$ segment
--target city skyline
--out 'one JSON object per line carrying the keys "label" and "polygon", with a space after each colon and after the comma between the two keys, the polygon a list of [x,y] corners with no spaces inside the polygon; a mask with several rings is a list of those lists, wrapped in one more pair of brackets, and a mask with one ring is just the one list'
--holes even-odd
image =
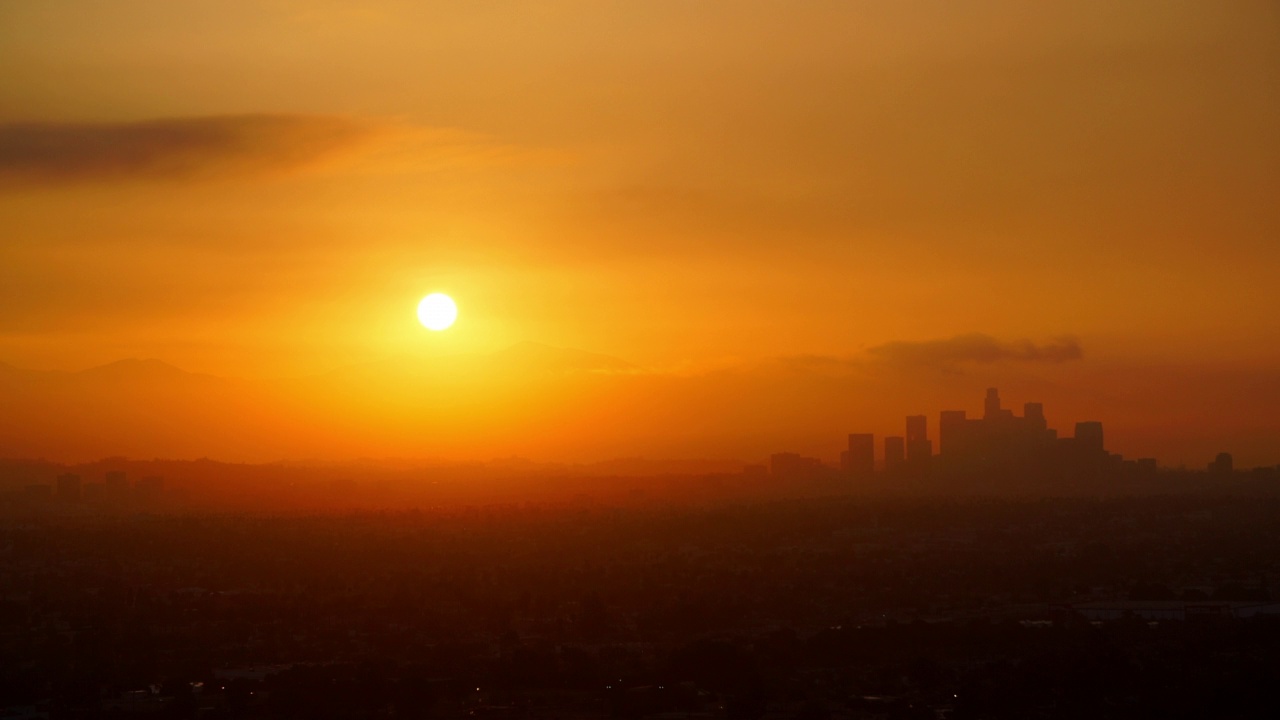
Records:
{"label": "city skyline", "polygon": [[[20,400],[7,417],[9,433],[0,443],[0,458],[46,457],[60,462],[90,462],[107,457],[165,457],[175,459],[210,457],[229,462],[245,462],[245,458],[208,452],[201,433],[190,427],[175,427],[172,416],[156,415],[156,410],[180,406],[197,416],[207,413],[211,396],[232,407],[253,407],[257,413],[284,412],[284,395],[243,381],[190,374],[158,361],[123,361],[82,373],[30,373],[0,364],[0,395]],[[1022,417],[1003,405],[997,388],[987,387],[981,415],[970,417],[967,410],[933,410],[934,424],[928,414],[906,415],[905,432],[886,430],[883,416],[876,424],[881,431],[848,433],[847,444],[810,461],[857,475],[855,467],[886,471],[898,464],[922,475],[932,458],[941,457],[948,472],[954,474],[960,458],[1002,452],[1009,447],[1021,447],[1014,454],[1033,455],[1050,464],[1063,462],[1065,449],[1079,438],[1087,438],[1091,449],[1119,464],[1123,454],[1104,449],[1102,420],[1073,420],[1074,434],[1068,437],[1049,427],[1042,401],[1024,402]],[[134,444],[134,451],[108,443],[80,457],[27,451],[14,429],[28,424],[35,436],[44,437],[45,430],[22,403],[47,398],[60,398],[62,405],[43,408],[45,417],[64,426],[55,449],[75,442],[63,411],[82,407],[105,389],[107,407],[124,411],[141,397],[140,409],[165,427],[195,441],[193,453],[148,452],[136,443],[154,439],[124,423],[115,429]],[[771,439],[756,440],[738,455],[702,456],[688,454],[654,455],[639,451],[624,432],[615,453],[582,458],[504,452],[500,444],[482,441],[473,455],[461,458],[422,452],[422,446],[404,445],[407,452],[382,456],[390,460],[446,462],[481,462],[504,457],[522,457],[545,463],[591,464],[636,457],[677,463],[744,462],[779,452]],[[653,380],[649,372],[612,357],[525,344],[503,360],[517,359],[522,380],[545,384],[548,377],[575,382],[599,377]],[[1159,459],[1161,468],[1196,470],[1212,458],[1226,467],[1271,467],[1277,463],[1268,443],[1262,453],[1248,452],[1238,459],[1238,448],[1228,435],[1197,443],[1199,453]],[[296,461],[333,463],[369,457],[339,451],[335,453],[290,457],[269,454],[249,462]],[[832,447],[833,426],[811,423],[817,444]],[[1155,466],[1157,458],[1150,453],[1129,453],[1125,465]],[[421,382],[426,367],[414,360],[414,379]],[[345,389],[358,394],[359,384],[347,378]],[[447,374],[433,378],[437,386],[454,378]],[[387,366],[379,365],[365,369],[381,376]],[[460,366],[473,367],[477,358],[463,358]],[[997,462],[987,468],[1006,470]],[[551,385],[552,392],[564,389],[562,385]],[[1056,445],[1057,453],[1043,452]],[[321,376],[327,383],[336,376]],[[1038,465],[1023,469],[1045,470]]]}
{"label": "city skyline", "polygon": [[[1156,458],[1125,459],[1121,454],[1107,451],[1102,421],[1084,420],[1075,422],[1073,436],[1060,435],[1056,428],[1050,428],[1041,401],[1025,402],[1022,416],[1015,415],[1013,409],[1003,407],[998,388],[986,388],[982,416],[968,418],[966,410],[942,410],[938,412],[936,452],[929,432],[928,415],[907,415],[904,435],[886,435],[883,439],[883,451],[877,459],[874,433],[849,433],[847,450],[841,452],[839,470],[855,478],[872,476],[877,470],[887,476],[918,478],[933,475],[953,477],[1022,474],[1030,483],[1047,475],[1062,474],[1082,479],[1094,475],[1154,472],[1160,465]],[[1229,452],[1217,453],[1209,469],[1231,472],[1233,460]]]}

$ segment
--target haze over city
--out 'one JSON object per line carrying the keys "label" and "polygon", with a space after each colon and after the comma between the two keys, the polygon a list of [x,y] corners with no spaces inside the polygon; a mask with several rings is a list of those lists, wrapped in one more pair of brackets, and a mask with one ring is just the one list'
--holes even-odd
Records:
{"label": "haze over city", "polygon": [[0,2],[0,718],[7,720],[368,720],[394,718],[561,720],[1237,720],[1280,716],[1280,5],[1273,0],[531,0],[48,0]]}

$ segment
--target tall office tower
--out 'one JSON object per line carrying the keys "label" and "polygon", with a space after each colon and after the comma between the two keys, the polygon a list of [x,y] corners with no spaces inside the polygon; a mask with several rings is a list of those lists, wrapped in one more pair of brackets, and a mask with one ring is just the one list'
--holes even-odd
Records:
{"label": "tall office tower", "polygon": [[56,484],[56,496],[59,501],[64,502],[73,503],[78,502],[81,498],[81,476],[69,473],[58,476]]}
{"label": "tall office tower", "polygon": [[912,442],[927,439],[927,416],[924,415],[906,416],[906,440],[909,447]]}
{"label": "tall office tower", "polygon": [[941,411],[939,426],[939,455],[945,455],[949,454],[954,455],[963,452],[963,434],[967,420],[965,411],[960,410]]}
{"label": "tall office tower", "polygon": [[925,463],[932,455],[932,447],[927,435],[927,416],[920,415],[918,416],[907,416],[906,421],[906,445],[907,459],[914,463]]}
{"label": "tall office tower", "polygon": [[1001,404],[997,388],[987,388],[984,406],[984,419],[994,419],[1001,415]]}
{"label": "tall office tower", "polygon": [[1024,418],[1027,425],[1042,433],[1047,429],[1047,422],[1044,415],[1043,404],[1038,402],[1029,402],[1024,404]]}
{"label": "tall office tower", "polygon": [[864,476],[871,475],[874,471],[874,434],[849,434],[848,439],[848,449],[842,456],[842,470],[858,476]]}
{"label": "tall office tower", "polygon": [[886,472],[893,472],[900,468],[905,462],[906,458],[905,449],[905,438],[901,436],[887,436],[884,440],[884,468]]}
{"label": "tall office tower", "polygon": [[1104,444],[1102,423],[1095,421],[1076,422],[1075,429],[1075,444],[1082,453],[1100,454],[1104,452]]}

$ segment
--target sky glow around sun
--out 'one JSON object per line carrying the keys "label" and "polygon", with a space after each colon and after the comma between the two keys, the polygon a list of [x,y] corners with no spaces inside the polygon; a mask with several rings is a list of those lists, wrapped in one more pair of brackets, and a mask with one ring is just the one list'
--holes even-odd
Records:
{"label": "sky glow around sun", "polygon": [[[361,2],[175,3],[156,0],[0,2],[0,408],[0,456],[87,459],[121,454],[273,460],[322,448],[332,457],[421,455],[480,460],[515,454],[565,462],[634,455],[759,459],[780,448],[837,458],[843,431],[902,435],[902,413],[971,408],[988,386],[1044,405],[1052,428],[1100,418],[1117,453],[1200,467],[1226,449],[1242,464],[1273,463],[1280,430],[1280,283],[1280,137],[1279,6],[1269,0],[820,3]],[[206,406],[176,394],[165,412],[112,384],[95,403],[33,393],[56,373],[78,373],[132,359],[152,359],[188,373],[292,387],[251,437],[238,428],[247,400],[214,394]],[[298,385],[375,366],[359,383]]]}

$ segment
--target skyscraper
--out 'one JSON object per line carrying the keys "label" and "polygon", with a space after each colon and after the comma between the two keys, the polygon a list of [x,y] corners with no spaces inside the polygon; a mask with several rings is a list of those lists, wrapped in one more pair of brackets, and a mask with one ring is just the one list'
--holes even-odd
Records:
{"label": "skyscraper", "polygon": [[842,470],[857,476],[870,476],[874,471],[874,434],[849,434],[848,439],[848,448],[842,455]]}
{"label": "skyscraper", "polygon": [[1102,423],[1097,421],[1082,421],[1075,424],[1075,442],[1077,449],[1081,452],[1091,454],[1101,454],[1105,452],[1104,447],[1103,430]]}
{"label": "skyscraper", "polygon": [[949,410],[941,412],[939,426],[939,455],[953,454],[960,451],[963,444],[963,436],[966,425],[966,412],[962,410]]}
{"label": "skyscraper", "polygon": [[917,415],[915,416],[907,416],[906,421],[906,440],[909,446],[913,442],[927,439],[927,416],[923,415]]}
{"label": "skyscraper", "polygon": [[905,447],[905,439],[901,436],[887,436],[884,440],[884,468],[886,472],[893,472],[899,470],[906,460]]}
{"label": "skyscraper", "polygon": [[906,417],[906,449],[908,461],[914,464],[926,463],[932,455],[932,447],[927,435],[927,416],[918,415]]}
{"label": "skyscraper", "polygon": [[1038,433],[1043,434],[1047,429],[1047,421],[1044,415],[1043,404],[1038,402],[1029,402],[1024,404],[1024,418],[1027,425]]}
{"label": "skyscraper", "polygon": [[999,397],[997,388],[987,388],[984,404],[984,419],[992,420],[1001,414],[1001,402]]}

